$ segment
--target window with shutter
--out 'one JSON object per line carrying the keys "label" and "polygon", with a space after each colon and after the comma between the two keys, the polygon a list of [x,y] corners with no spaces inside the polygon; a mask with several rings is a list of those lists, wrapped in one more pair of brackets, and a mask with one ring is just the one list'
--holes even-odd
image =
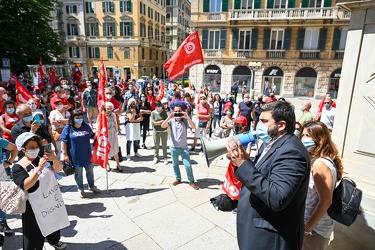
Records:
{"label": "window with shutter", "polygon": [[69,47],[69,57],[73,58],[71,57],[73,57],[72,51],[72,47]]}
{"label": "window with shutter", "polygon": [[270,44],[270,38],[271,30],[269,29],[265,29],[264,32],[263,44],[263,48],[264,50],[268,50],[270,47],[269,48]]}
{"label": "window with shutter", "polygon": [[267,0],[267,9],[272,9],[274,6],[274,0]]}
{"label": "window with shutter", "polygon": [[208,49],[208,31],[209,30],[206,29],[202,30],[202,49]]}
{"label": "window with shutter", "polygon": [[290,28],[285,30],[284,38],[284,42],[283,49],[285,50],[289,50],[290,48],[291,38],[291,34],[292,30]]}
{"label": "window with shutter", "polygon": [[210,10],[210,0],[204,0],[203,3],[203,12],[209,12]]}
{"label": "window with shutter", "polygon": [[80,58],[80,51],[79,47],[76,47],[76,57],[79,58]]}
{"label": "window with shutter", "polygon": [[239,38],[238,49],[245,50],[249,50],[251,47],[251,35],[252,31],[250,30],[241,30],[239,33]]}
{"label": "window with shutter", "polygon": [[238,42],[239,30],[237,29],[233,29],[232,32],[232,49],[238,49]]}
{"label": "window with shutter", "polygon": [[92,49],[94,49],[92,47],[88,47],[87,50],[88,50],[88,54],[89,58],[93,58],[93,54],[92,51],[93,53]]}
{"label": "window with shutter", "polygon": [[220,49],[225,49],[226,47],[226,31],[227,30],[223,29],[220,31]]}
{"label": "window with shutter", "polygon": [[288,0],[288,8],[295,8],[295,0]]}
{"label": "window with shutter", "polygon": [[95,54],[96,58],[100,58],[100,49],[101,48],[97,47],[95,49]]}
{"label": "window with shutter", "polygon": [[222,0],[222,7],[221,11],[224,12],[228,12],[228,0]]}
{"label": "window with shutter", "polygon": [[261,0],[254,0],[254,9],[260,9],[261,4]]}
{"label": "window with shutter", "polygon": [[345,50],[347,37],[348,31],[348,29],[343,29],[341,30],[340,41],[339,48],[337,49],[341,50]]}
{"label": "window with shutter", "polygon": [[318,46],[319,36],[319,29],[306,29],[305,32],[303,49],[306,50],[317,50]]}
{"label": "window with shutter", "polygon": [[270,45],[269,45],[270,50],[281,50],[283,48],[284,30],[271,30]]}
{"label": "window with shutter", "polygon": [[318,47],[319,50],[325,50],[326,42],[327,32],[327,28],[321,28],[319,32],[319,36]]}
{"label": "window with shutter", "polygon": [[305,29],[301,28],[299,29],[298,30],[297,45],[297,50],[301,50],[303,49],[304,41],[305,33]]}
{"label": "window with shutter", "polygon": [[251,39],[251,49],[255,50],[256,48],[257,50],[258,36],[258,29],[254,29],[252,30]]}
{"label": "window with shutter", "polygon": [[109,59],[112,59],[113,57],[113,47],[108,47],[107,50],[107,55]]}

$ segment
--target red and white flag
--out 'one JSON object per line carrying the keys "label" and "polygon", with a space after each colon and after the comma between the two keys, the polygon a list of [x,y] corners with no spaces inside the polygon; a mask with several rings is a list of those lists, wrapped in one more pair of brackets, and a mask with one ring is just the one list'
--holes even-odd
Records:
{"label": "red and white flag", "polygon": [[96,140],[94,144],[94,149],[93,154],[91,158],[91,162],[95,163],[106,169],[108,162],[108,156],[111,147],[109,143],[108,136],[108,131],[107,118],[104,105],[105,96],[104,87],[107,82],[103,60],[101,60],[99,84],[98,89],[98,104],[101,99],[101,105],[99,108],[100,111],[98,119],[98,125],[97,129]]}
{"label": "red and white flag", "polygon": [[56,79],[56,73],[55,71],[56,67],[53,67],[53,70],[52,68],[49,74],[49,83],[52,87],[54,83],[55,83]]}
{"label": "red and white flag", "polygon": [[240,191],[242,187],[242,184],[237,178],[234,174],[236,167],[231,161],[228,166],[224,181],[222,185],[222,188],[225,193],[231,198],[235,200],[239,200],[240,196]]}
{"label": "red and white flag", "polygon": [[38,70],[38,85],[39,89],[43,89],[44,85],[44,79],[45,75],[43,70],[42,57],[40,57],[40,60]]}
{"label": "red and white flag", "polygon": [[183,75],[186,70],[197,64],[203,64],[204,62],[203,57],[200,40],[199,38],[198,31],[195,31],[186,38],[185,40],[169,60],[165,64],[164,66],[169,75],[169,80],[173,80]]}
{"label": "red and white flag", "polygon": [[33,96],[18,80],[17,78],[16,80],[16,103],[18,104],[22,103],[26,103],[30,98],[33,98]]}

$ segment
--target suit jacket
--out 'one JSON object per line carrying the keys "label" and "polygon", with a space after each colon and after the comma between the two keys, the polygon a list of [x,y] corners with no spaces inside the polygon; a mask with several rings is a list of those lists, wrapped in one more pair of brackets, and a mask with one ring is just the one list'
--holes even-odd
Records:
{"label": "suit jacket", "polygon": [[[276,141],[265,155],[258,161],[260,153],[253,162],[249,160],[245,162],[236,170],[235,175],[243,184],[238,205],[237,216],[237,232],[239,249],[273,249],[277,250],[284,249],[301,249],[302,245],[304,228],[304,218],[305,202],[308,188],[310,168],[310,160],[308,152],[301,142],[295,135],[285,134]],[[259,151],[261,153],[264,149],[265,145],[263,144]]]}

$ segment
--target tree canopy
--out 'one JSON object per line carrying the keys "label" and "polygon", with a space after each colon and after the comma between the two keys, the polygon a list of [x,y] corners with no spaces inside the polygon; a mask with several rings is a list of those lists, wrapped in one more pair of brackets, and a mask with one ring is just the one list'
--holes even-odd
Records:
{"label": "tree canopy", "polygon": [[9,58],[12,69],[22,70],[27,68],[26,64],[38,64],[40,56],[43,58],[43,63],[51,63],[51,56],[58,56],[62,54],[64,50],[60,43],[59,37],[53,30],[50,25],[52,18],[51,14],[54,9],[55,0],[0,0],[0,58]]}

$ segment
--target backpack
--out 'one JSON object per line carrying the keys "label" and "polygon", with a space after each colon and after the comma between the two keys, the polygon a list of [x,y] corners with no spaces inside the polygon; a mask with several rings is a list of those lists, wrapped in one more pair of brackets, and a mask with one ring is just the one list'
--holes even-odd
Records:
{"label": "backpack", "polygon": [[235,207],[233,200],[228,196],[225,194],[221,194],[211,199],[210,200],[211,204],[213,205],[216,210],[227,211],[232,211]]}
{"label": "backpack", "polygon": [[327,212],[330,217],[334,220],[349,227],[356,219],[358,214],[360,214],[360,205],[362,197],[362,190],[358,189],[355,182],[349,178],[343,177],[339,184],[335,189],[333,193],[332,203],[330,207],[328,208]]}

